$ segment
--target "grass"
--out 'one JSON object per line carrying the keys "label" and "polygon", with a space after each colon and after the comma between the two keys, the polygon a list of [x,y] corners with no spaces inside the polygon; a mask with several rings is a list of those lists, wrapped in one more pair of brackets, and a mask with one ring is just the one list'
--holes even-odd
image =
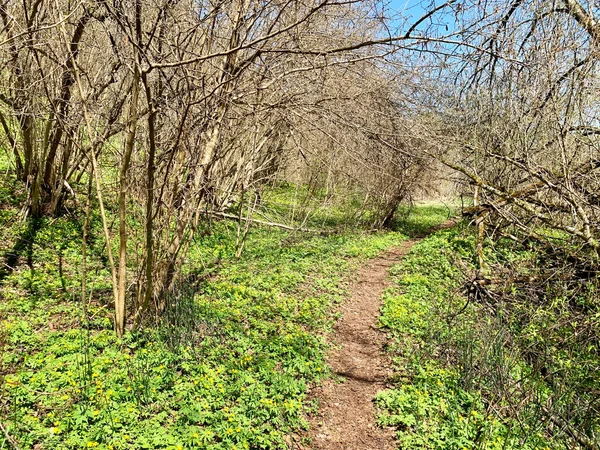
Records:
{"label": "grass", "polygon": [[395,219],[392,225],[392,229],[399,230],[412,237],[424,237],[430,229],[444,222],[452,217],[454,210],[449,206],[438,203],[424,202],[411,206],[400,206],[396,214]]}
{"label": "grass", "polygon": [[281,182],[264,192],[262,204],[258,208],[259,212],[275,222],[292,223],[305,228],[347,230],[357,226],[369,224],[373,217],[373,212],[362,204],[365,200],[364,195],[352,191],[344,193],[344,195],[329,193],[324,189],[311,189],[305,185],[297,185]]}
{"label": "grass", "polygon": [[[334,197],[331,193],[327,194],[324,189],[315,189],[311,190],[306,186],[298,186],[285,183],[281,183],[266,191],[263,196],[263,202],[259,209],[259,213],[276,222],[289,223],[295,223],[306,228],[348,230],[360,226],[371,227],[376,218],[373,204],[359,192],[352,191]],[[448,205],[435,201],[417,202],[413,205],[401,205],[398,209],[392,224],[391,229],[416,237],[425,235],[430,228],[444,222],[453,215],[456,205],[452,204]]]}

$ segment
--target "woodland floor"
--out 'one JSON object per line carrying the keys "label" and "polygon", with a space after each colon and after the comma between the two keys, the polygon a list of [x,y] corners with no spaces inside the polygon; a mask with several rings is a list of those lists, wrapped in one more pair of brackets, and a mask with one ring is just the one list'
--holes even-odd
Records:
{"label": "woodland floor", "polygon": [[[81,264],[79,221],[69,215],[40,223],[16,220],[19,210],[7,208],[0,217],[0,252],[6,260],[18,248],[18,261],[3,278],[0,293],[0,450],[7,445],[23,449],[45,448],[50,449],[212,448],[216,449],[255,448],[338,449],[361,450],[394,448],[394,430],[378,428],[373,397],[384,388],[393,368],[384,351],[386,336],[378,328],[382,293],[391,282],[388,271],[410,248],[406,234],[415,238],[447,217],[448,208],[423,206],[405,213],[396,233],[350,233],[290,240],[286,232],[258,226],[249,231],[247,248],[242,258],[235,258],[235,223],[218,221],[190,253],[190,267],[201,267],[197,295],[184,292],[165,324],[117,340],[103,296],[111,287],[102,257],[104,250],[101,238],[92,240],[89,249],[89,287],[94,296],[87,305],[88,315],[82,323],[81,304],[72,300],[79,288],[78,270]],[[320,400],[320,415],[311,419],[311,435],[289,435],[305,425],[306,400]],[[306,397],[306,389],[324,379],[330,368],[334,376]],[[331,334],[332,304],[342,316]],[[328,338],[336,349],[324,355],[323,338]],[[346,281],[351,270],[355,281],[348,290]],[[356,270],[361,261],[369,261],[362,269]],[[23,250],[14,243],[28,242]],[[293,446],[294,439],[307,447]]]}

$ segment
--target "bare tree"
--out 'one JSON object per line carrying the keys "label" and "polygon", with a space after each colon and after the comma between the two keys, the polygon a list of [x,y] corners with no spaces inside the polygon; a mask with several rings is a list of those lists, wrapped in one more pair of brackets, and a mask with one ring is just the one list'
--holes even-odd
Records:
{"label": "bare tree", "polygon": [[[0,124],[18,176],[28,187],[30,213],[35,216],[61,213],[68,197],[95,194],[99,204],[112,276],[116,332],[122,336],[128,321],[138,327],[147,311],[160,312],[181,274],[181,267],[195,231],[207,215],[230,214],[227,209],[235,206],[240,213],[249,197],[258,205],[262,187],[298,166],[314,181],[323,179],[332,196],[342,186],[367,193],[363,207],[379,211],[372,220],[377,226],[390,224],[395,210],[422,176],[423,158],[414,156],[419,145],[403,122],[398,83],[415,75],[397,71],[402,64],[391,56],[398,50],[428,39],[421,28],[429,13],[401,33],[392,34],[383,26],[378,2],[325,0],[266,2],[250,0],[204,1],[179,0],[106,2],[87,0],[75,3],[58,0],[29,0],[19,3],[4,1],[0,7],[0,55],[4,63],[0,94]],[[144,223],[143,230],[129,223]],[[434,9],[441,12],[450,2]]]}

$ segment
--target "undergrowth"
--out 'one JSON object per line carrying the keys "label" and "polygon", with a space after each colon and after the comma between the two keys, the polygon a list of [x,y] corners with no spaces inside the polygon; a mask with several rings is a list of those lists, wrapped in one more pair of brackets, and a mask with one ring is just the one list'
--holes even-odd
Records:
{"label": "undergrowth", "polygon": [[186,282],[174,293],[159,321],[143,331],[127,334],[123,340],[116,339],[111,323],[110,287],[98,217],[93,217],[88,253],[88,297],[84,316],[79,293],[81,257],[81,217],[75,214],[33,222],[17,220],[18,212],[5,203],[1,216],[2,258],[12,261],[0,277],[0,422],[4,429],[0,448],[10,447],[8,438],[21,449],[273,449],[286,448],[285,433],[304,427],[303,412],[309,406],[306,397],[307,387],[326,375],[324,335],[334,319],[332,306],[345,296],[345,278],[359,262],[406,238],[400,233],[363,234],[359,231],[324,236],[291,234],[271,228],[252,227],[247,237],[246,250],[240,259],[235,258],[236,224],[216,221],[195,240],[186,263]]}
{"label": "undergrowth", "polygon": [[[399,448],[447,450],[476,449],[532,449],[597,448],[600,427],[597,410],[599,404],[597,363],[600,359],[592,338],[583,340],[584,330],[599,329],[597,315],[587,315],[587,323],[582,322],[583,316],[575,312],[574,303],[595,304],[593,291],[577,288],[577,295],[572,297],[556,277],[534,296],[533,282],[540,269],[547,269],[549,263],[540,252],[513,247],[501,242],[496,248],[486,247],[490,277],[477,296],[473,294],[472,280],[474,239],[468,230],[453,230],[438,233],[416,244],[403,261],[391,270],[396,284],[385,293],[381,322],[391,336],[390,350],[395,366],[394,387],[380,393],[377,398],[380,424],[398,428]],[[517,284],[518,279],[526,279],[526,284]]]}
{"label": "undergrowth", "polygon": [[454,214],[454,210],[452,206],[438,203],[427,202],[422,204],[418,203],[410,206],[406,205],[401,205],[396,213],[395,218],[392,224],[392,229],[400,230],[404,233],[412,237],[423,237],[434,227],[441,224],[450,218]]}

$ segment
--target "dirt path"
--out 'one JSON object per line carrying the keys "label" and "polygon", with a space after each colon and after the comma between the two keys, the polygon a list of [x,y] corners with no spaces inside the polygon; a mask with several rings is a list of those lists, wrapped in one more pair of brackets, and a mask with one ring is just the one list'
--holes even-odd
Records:
{"label": "dirt path", "polygon": [[417,240],[407,240],[400,247],[392,250],[373,260],[359,271],[357,281],[351,289],[351,296],[341,307],[342,316],[334,328],[334,341],[336,348],[328,355],[328,362],[336,376],[313,391],[313,395],[319,399],[319,413],[310,419],[310,429],[308,433],[312,443],[303,449],[317,450],[395,450],[394,430],[379,428],[376,424],[376,415],[373,399],[377,392],[385,388],[385,383],[390,373],[390,361],[383,349],[386,339],[385,334],[377,327],[379,317],[383,290],[390,284],[388,269],[403,257]]}

